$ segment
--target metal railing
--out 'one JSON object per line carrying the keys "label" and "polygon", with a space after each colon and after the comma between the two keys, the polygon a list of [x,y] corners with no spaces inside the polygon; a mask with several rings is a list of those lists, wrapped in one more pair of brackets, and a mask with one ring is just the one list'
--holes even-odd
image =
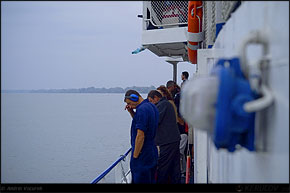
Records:
{"label": "metal railing", "polygon": [[149,22],[147,24],[149,27],[149,23],[155,27],[161,28],[172,27],[182,25],[187,25],[187,17],[188,1],[148,1],[150,2],[146,4],[145,13],[146,17],[144,19],[145,22]]}
{"label": "metal railing", "polygon": [[130,183],[127,178],[127,177],[130,173],[130,169],[125,173],[122,163],[122,161],[125,161],[125,159],[129,154],[131,152],[132,148],[131,148],[127,150],[127,152],[123,155],[121,155],[119,159],[118,159],[102,173],[94,180],[90,183],[93,184],[102,183],[100,182],[104,181],[105,176],[111,172],[111,170],[115,168],[116,167],[120,166],[121,170],[121,174],[115,174],[115,176],[122,176],[118,179],[115,179],[116,183]]}

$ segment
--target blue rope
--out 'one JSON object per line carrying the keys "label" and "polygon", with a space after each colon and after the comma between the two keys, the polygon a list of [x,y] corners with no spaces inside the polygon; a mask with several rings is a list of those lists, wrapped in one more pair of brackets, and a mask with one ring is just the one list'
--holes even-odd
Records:
{"label": "blue rope", "polygon": [[95,184],[97,183],[107,175],[115,166],[127,156],[132,149],[131,147],[129,150],[116,161],[108,168],[94,180],[91,184]]}

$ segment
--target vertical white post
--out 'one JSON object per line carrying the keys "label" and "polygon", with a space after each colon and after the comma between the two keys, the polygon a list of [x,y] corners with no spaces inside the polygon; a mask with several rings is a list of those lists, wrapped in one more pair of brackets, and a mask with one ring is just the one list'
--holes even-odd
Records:
{"label": "vertical white post", "polygon": [[167,62],[173,65],[173,82],[174,80],[177,84],[177,65],[178,63],[183,61],[184,60],[180,57],[168,57],[164,60]]}
{"label": "vertical white post", "polygon": [[175,62],[171,64],[173,64],[173,80],[176,84],[177,82],[177,63],[179,62]]}
{"label": "vertical white post", "polygon": [[[133,151],[129,152],[129,153],[126,159],[127,159],[128,165],[128,172],[130,170],[131,171],[130,166],[131,152]],[[132,175],[130,171],[127,177],[127,182],[130,183],[132,182]]]}
{"label": "vertical white post", "polygon": [[122,177],[121,162],[120,162],[115,166],[114,171],[115,169],[115,183],[121,183]]}
{"label": "vertical white post", "polygon": [[[207,140],[211,140],[207,132],[197,129],[199,128],[194,128],[194,182],[197,183],[207,183],[208,175],[208,168],[210,173],[211,168],[209,168],[211,164],[210,161],[211,161],[210,157],[208,157],[209,152],[211,148],[208,147],[208,145],[213,144]],[[198,74],[202,74],[204,75],[209,74],[210,71],[216,61],[215,60],[222,55],[222,50],[212,49],[199,49],[198,52]]]}
{"label": "vertical white post", "polygon": [[195,128],[194,131],[194,182],[197,183],[207,183],[207,133],[198,129]]}

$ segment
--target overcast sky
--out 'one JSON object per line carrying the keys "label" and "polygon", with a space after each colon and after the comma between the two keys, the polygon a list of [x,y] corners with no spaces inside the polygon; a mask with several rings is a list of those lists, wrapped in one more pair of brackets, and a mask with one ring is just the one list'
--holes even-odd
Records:
{"label": "overcast sky", "polygon": [[[110,88],[119,86],[124,88],[130,86],[153,86],[157,87],[172,79],[172,66],[148,50],[135,55],[130,53],[141,46],[142,34],[142,20],[136,16],[142,13],[142,1],[95,1],[83,2],[79,1],[65,2],[51,2],[47,1],[31,2],[27,1],[5,2],[1,1],[1,89],[52,89],[69,88],[102,87]],[[187,62],[183,62],[178,65],[178,84],[181,82],[180,75],[183,70],[188,70],[191,76],[195,70],[195,66]]]}

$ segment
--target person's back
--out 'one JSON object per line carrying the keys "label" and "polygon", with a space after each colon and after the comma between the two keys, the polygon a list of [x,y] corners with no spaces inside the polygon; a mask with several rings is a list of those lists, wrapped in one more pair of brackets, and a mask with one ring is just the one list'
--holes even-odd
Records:
{"label": "person's back", "polygon": [[[179,109],[180,111],[180,104],[181,92],[179,92],[175,95],[174,102],[176,106],[179,120],[178,125],[179,131],[181,135],[179,136],[181,137],[180,144],[181,163],[181,172],[184,176],[185,175],[186,169],[186,157],[185,157],[187,150],[188,132],[186,125],[186,123],[183,119],[181,115]],[[186,78],[182,84],[183,86],[183,83],[187,80]]]}
{"label": "person's back", "polygon": [[156,134],[156,138],[155,139],[156,145],[163,145],[175,142],[180,140],[180,135],[179,130],[176,123],[177,122],[175,113],[174,108],[170,102],[164,97],[160,99],[160,100],[156,105],[156,106],[159,111],[159,123],[158,130]]}
{"label": "person's back", "polygon": [[[178,123],[180,128],[179,128],[181,133],[182,134],[186,132],[180,130],[183,130],[184,130],[184,128],[183,129],[181,128],[184,127],[184,122],[184,121],[180,113],[180,101],[181,93],[179,93],[181,92],[177,93],[174,99],[174,103],[176,107],[178,116],[182,121],[179,121]],[[182,125],[181,123],[182,122]]]}
{"label": "person's back", "polygon": [[[138,106],[137,107],[135,116],[132,121],[136,121],[136,119],[140,119],[141,115],[143,117],[141,118],[147,121],[143,123],[137,123],[136,127],[139,128],[149,128],[145,131],[144,132],[146,137],[144,140],[144,144],[143,148],[148,143],[154,141],[156,134],[156,130],[158,126],[159,116],[159,112],[156,106],[148,101],[148,103],[145,99],[146,103],[142,103]],[[134,142],[133,142],[131,143],[136,143]]]}
{"label": "person's back", "polygon": [[164,97],[156,90],[149,91],[148,97],[149,101],[155,104],[159,112],[159,122],[158,127],[156,133],[155,142],[159,149],[159,153],[157,169],[157,183],[180,183],[180,154],[179,150],[180,138],[180,134],[178,129],[176,120],[176,116],[173,105]]}
{"label": "person's back", "polygon": [[158,87],[157,90],[158,91],[160,92],[162,96],[166,97],[166,98],[172,105],[174,109],[176,117],[177,123],[178,121],[178,117],[177,110],[176,106],[174,102],[174,97],[173,99],[172,95],[167,88],[163,85],[162,85]]}
{"label": "person's back", "polygon": [[166,87],[171,94],[174,99],[176,93],[178,92],[176,88],[176,83],[174,81],[170,80],[168,82],[167,80]]}

